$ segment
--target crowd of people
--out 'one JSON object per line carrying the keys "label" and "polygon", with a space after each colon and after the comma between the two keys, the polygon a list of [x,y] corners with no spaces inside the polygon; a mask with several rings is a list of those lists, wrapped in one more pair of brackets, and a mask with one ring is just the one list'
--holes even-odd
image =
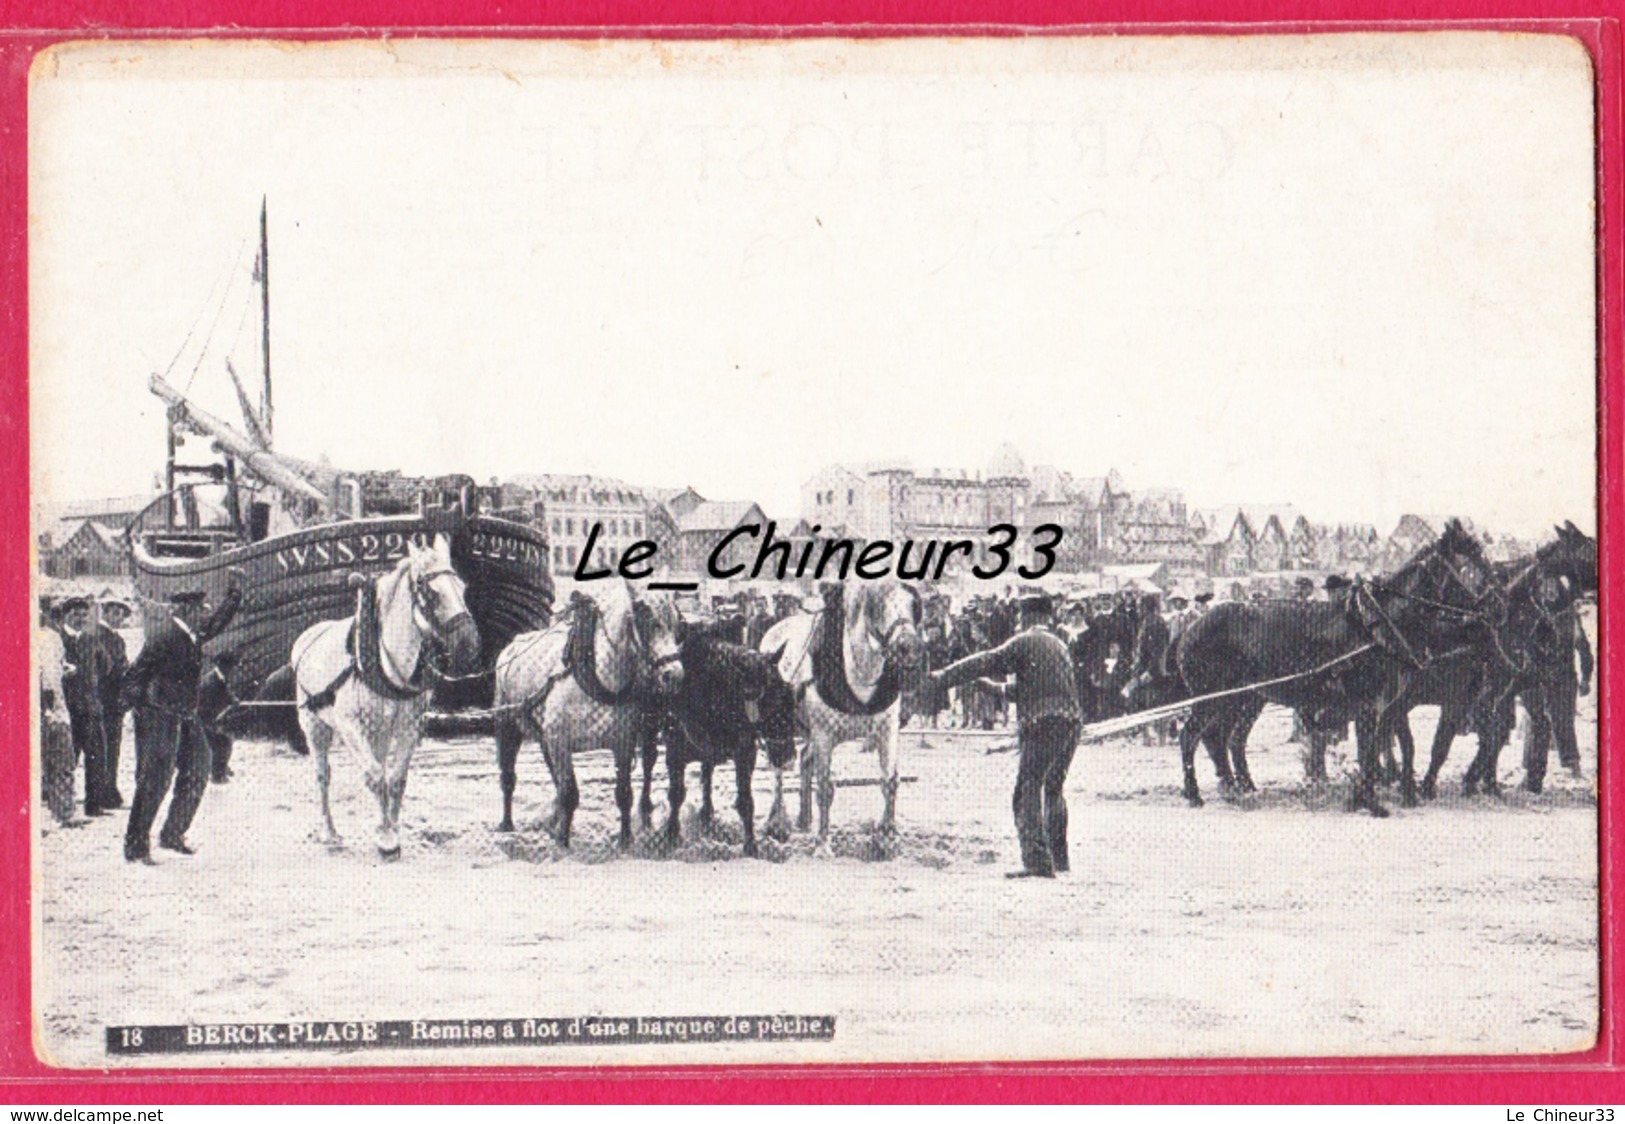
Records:
{"label": "crowd of people", "polygon": [[184,592],[153,608],[158,618],[132,660],[126,637],[135,609],[117,595],[39,598],[37,641],[41,727],[41,800],[59,825],[78,826],[127,808],[117,781],[127,715],[133,728],[136,753],[134,792],[129,803],[123,850],[128,861],[152,866],[150,833],[167,796],[170,807],[159,836],[160,847],[182,854],[194,853],[185,837],[210,780],[222,783],[230,778],[231,739],[225,721],[234,702],[228,680],[233,661],[228,653],[206,660],[201,647],[227,626],[242,598],[241,579],[235,575],[229,592],[211,612],[202,592]]}

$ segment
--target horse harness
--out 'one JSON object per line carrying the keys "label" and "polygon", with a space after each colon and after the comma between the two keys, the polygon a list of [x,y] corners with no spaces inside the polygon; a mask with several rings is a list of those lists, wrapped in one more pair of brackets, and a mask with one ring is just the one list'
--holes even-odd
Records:
{"label": "horse harness", "polygon": [[[375,694],[398,700],[406,700],[422,696],[429,688],[427,672],[431,664],[428,643],[420,649],[418,661],[403,684],[394,683],[383,668],[382,619],[377,596],[377,582],[373,581],[358,601],[357,609],[347,628],[345,646],[351,658],[338,675],[321,690],[309,696],[303,706],[314,713],[334,704],[338,690],[353,676]],[[453,571],[444,568],[419,576],[409,578],[414,610],[433,623],[424,589],[429,579]]]}
{"label": "horse harness", "polygon": [[[837,712],[852,716],[872,717],[885,711],[895,703],[900,693],[901,681],[890,661],[886,660],[869,702],[858,699],[847,680],[842,642],[845,630],[845,614],[844,597],[826,598],[833,601],[833,608],[826,607],[818,623],[819,634],[811,649],[813,676],[809,684],[817,687],[821,700]],[[890,626],[881,641],[881,648],[887,648],[900,628],[913,626],[909,620],[900,618]],[[809,683],[803,683],[797,691],[804,696]]]}
{"label": "horse harness", "polygon": [[[619,706],[633,701],[641,678],[635,674],[620,690],[613,690],[603,683],[596,670],[597,639],[601,633],[617,652],[619,647],[603,628],[602,612],[595,601],[577,594],[572,600],[569,610],[569,629],[559,670],[550,675],[539,689],[514,707],[540,728],[539,716],[556,685],[573,676],[580,690],[592,701],[605,706]],[[651,661],[648,671],[652,672],[681,659],[680,652],[674,651]],[[634,632],[638,628],[634,614]]]}

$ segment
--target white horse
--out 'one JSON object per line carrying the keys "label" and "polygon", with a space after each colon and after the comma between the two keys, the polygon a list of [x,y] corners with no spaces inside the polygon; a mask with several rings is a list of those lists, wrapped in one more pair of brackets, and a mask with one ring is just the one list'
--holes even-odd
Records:
{"label": "white horse", "polygon": [[548,825],[561,845],[567,848],[579,795],[573,762],[575,752],[608,747],[614,754],[617,802],[621,824],[619,843],[623,849],[631,846],[632,762],[645,728],[644,703],[673,695],[682,682],[678,614],[670,595],[653,593],[618,578],[593,586],[594,597],[577,594],[568,613],[545,630],[517,635],[498,657],[495,668],[494,707],[503,810],[499,831],[513,831],[512,808],[519,748],[528,737],[538,740],[555,786],[555,803]]}
{"label": "white horse", "polygon": [[[916,590],[892,577],[877,582],[855,581],[826,589],[823,608],[813,614],[798,614],[776,624],[763,636],[759,650],[778,656],[780,674],[796,692],[810,738],[802,754],[798,831],[811,830],[810,794],[816,777],[819,812],[819,851],[827,853],[830,810],[835,796],[830,764],[835,746],[860,740],[877,753],[884,805],[879,827],[882,834],[894,834],[899,765],[897,738],[901,689],[918,686],[925,671],[925,648],[920,634],[921,604]],[[784,768],[775,768],[774,801],[763,833],[775,838],[788,838],[788,827],[783,798]]]}
{"label": "white horse", "polygon": [[313,625],[294,642],[290,661],[296,685],[298,719],[316,763],[321,819],[315,837],[332,848],[341,844],[330,810],[330,746],[335,737],[356,756],[368,789],[377,797],[381,814],[377,846],[384,858],[399,857],[398,817],[411,755],[420,741],[429,688],[429,653],[432,644],[448,651],[450,674],[465,675],[476,667],[481,646],[478,633],[465,602],[465,584],[452,567],[449,542],[442,533],[427,548],[408,541],[408,554],[391,572],[363,586],[356,616]]}

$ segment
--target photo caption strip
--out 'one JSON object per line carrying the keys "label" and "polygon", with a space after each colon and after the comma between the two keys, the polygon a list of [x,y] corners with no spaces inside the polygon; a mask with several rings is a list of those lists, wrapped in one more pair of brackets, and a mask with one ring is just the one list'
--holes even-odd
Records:
{"label": "photo caption strip", "polygon": [[204,1024],[107,1026],[106,1053],[119,1056],[290,1050],[337,1050],[534,1045],[640,1045],[674,1043],[833,1041],[835,1016],[781,1015],[729,1016],[590,1016],[565,1018],[438,1019],[434,1020],[257,1022]]}

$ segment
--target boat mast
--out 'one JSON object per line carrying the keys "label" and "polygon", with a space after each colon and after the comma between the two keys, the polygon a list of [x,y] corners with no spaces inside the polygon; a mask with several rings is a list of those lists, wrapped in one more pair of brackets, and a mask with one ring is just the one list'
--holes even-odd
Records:
{"label": "boat mast", "polygon": [[263,428],[269,449],[273,430],[272,386],[270,356],[269,309],[269,285],[267,211],[266,197],[262,195],[262,209],[260,219],[260,245],[257,275],[261,290],[262,322],[262,361],[263,383],[261,410]]}

